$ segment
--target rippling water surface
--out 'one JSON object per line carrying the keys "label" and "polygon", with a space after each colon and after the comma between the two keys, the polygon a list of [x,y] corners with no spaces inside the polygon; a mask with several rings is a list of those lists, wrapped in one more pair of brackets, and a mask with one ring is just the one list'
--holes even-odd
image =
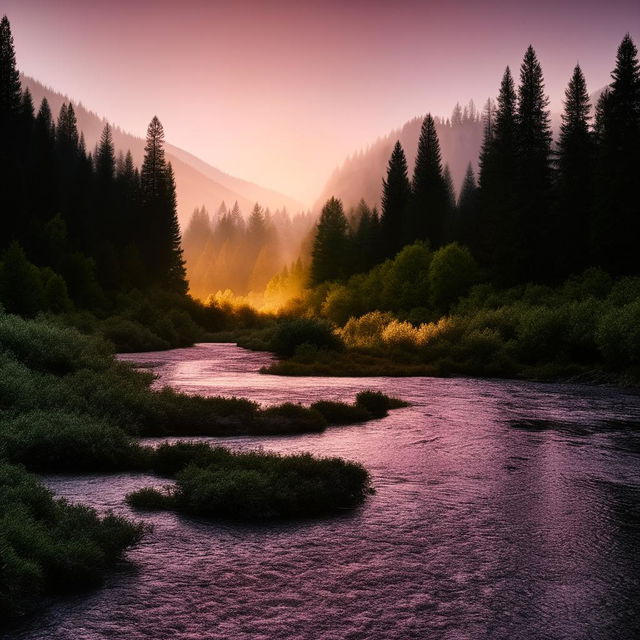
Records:
{"label": "rippling water surface", "polygon": [[[23,639],[301,639],[596,639],[629,640],[640,637],[640,401],[632,392],[610,388],[464,379],[398,378],[284,378],[257,374],[271,356],[249,352],[230,345],[199,345],[189,349],[123,356],[126,360],[154,366],[161,383],[187,392],[245,396],[264,404],[294,401],[309,403],[319,398],[350,400],[363,388],[376,388],[410,401],[412,406],[365,425],[332,428],[319,435],[284,437],[241,437],[209,440],[234,447],[343,456],[364,463],[372,472],[376,493],[356,512],[325,520],[255,526],[208,522],[167,514],[137,515],[155,527],[99,591],[55,602],[13,637]],[[123,496],[134,488],[163,482],[147,475],[47,477],[46,482],[59,496],[127,514]]]}

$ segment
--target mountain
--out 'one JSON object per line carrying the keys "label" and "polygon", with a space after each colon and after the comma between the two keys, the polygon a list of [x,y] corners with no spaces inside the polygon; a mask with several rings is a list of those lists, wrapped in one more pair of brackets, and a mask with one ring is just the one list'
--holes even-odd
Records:
{"label": "mountain", "polygon": [[[290,197],[241,179],[229,175],[176,146],[167,143],[165,148],[168,160],[172,163],[175,175],[178,201],[178,215],[184,229],[194,209],[204,205],[211,212],[215,212],[223,200],[229,208],[237,200],[243,213],[248,216],[256,201],[273,211],[286,208],[291,214],[303,210],[303,205]],[[45,96],[49,102],[52,113],[55,119],[63,102],[71,102],[75,109],[79,130],[83,132],[88,151],[93,150],[107,121],[78,102],[71,100],[66,96],[47,87],[30,77],[22,75],[21,80],[24,88],[30,88],[36,111]],[[131,135],[113,124],[113,134],[115,149],[124,152],[130,150],[137,165],[141,166],[144,154],[145,139]]]}
{"label": "mountain", "polygon": [[[400,128],[379,139],[366,149],[351,156],[332,174],[314,208],[319,209],[330,196],[341,198],[346,208],[354,206],[363,198],[371,206],[380,204],[382,180],[386,175],[388,162],[395,142],[400,141],[405,151],[411,174],[413,169],[423,117],[415,117]],[[470,161],[476,171],[483,135],[483,125],[478,115],[473,112],[466,117],[454,119],[453,123],[449,120],[435,119],[442,153],[443,164],[448,164],[455,187],[459,189]]]}

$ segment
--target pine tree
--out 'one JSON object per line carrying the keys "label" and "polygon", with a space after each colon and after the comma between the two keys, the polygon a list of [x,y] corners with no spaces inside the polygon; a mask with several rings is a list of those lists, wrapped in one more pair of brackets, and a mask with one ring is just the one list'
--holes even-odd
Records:
{"label": "pine tree", "polygon": [[9,22],[5,14],[0,22],[0,134],[4,142],[4,138],[9,132],[9,128],[20,117],[22,100],[20,79],[16,63],[13,38]]}
{"label": "pine tree", "polygon": [[437,248],[443,244],[445,237],[445,224],[450,213],[449,204],[449,197],[443,173],[440,147],[434,119],[428,113],[422,124],[418,147],[412,183],[410,226],[408,233],[405,237],[405,243],[410,243],[417,239],[429,241],[432,248]]}
{"label": "pine tree", "polygon": [[22,114],[22,98],[19,74],[17,69],[12,35],[8,19],[5,15],[0,22],[0,223],[2,230],[0,237],[0,248],[5,248],[16,235],[21,218],[24,196],[20,187],[23,167],[22,156],[25,148],[20,144],[25,142],[20,139]]}
{"label": "pine tree", "polygon": [[310,273],[311,284],[316,285],[326,281],[342,279],[346,274],[345,266],[349,258],[348,251],[349,244],[348,235],[348,222],[344,212],[342,202],[332,197],[324,206],[317,226],[313,246]]}
{"label": "pine tree", "polygon": [[179,293],[186,292],[184,261],[182,255],[180,232],[177,216],[177,204],[173,171],[170,164],[166,160],[164,148],[164,130],[158,118],[154,116],[148,128],[145,149],[145,154],[141,174],[141,193],[143,216],[138,229],[138,240],[140,248],[140,254],[147,267],[147,284],[162,286]]}
{"label": "pine tree", "polygon": [[610,88],[600,99],[596,120],[596,129],[598,145],[596,213],[594,223],[594,240],[600,264],[616,274],[637,273],[640,269],[637,247],[637,238],[640,231],[640,201],[637,194],[637,182],[640,171],[640,66],[637,49],[628,33],[619,45]]}
{"label": "pine tree", "polygon": [[490,269],[494,279],[502,283],[509,283],[513,282],[514,255],[519,249],[520,245],[516,215],[516,200],[515,177],[516,149],[515,143],[516,127],[516,95],[512,76],[508,66],[502,78],[495,113],[490,108],[485,120],[485,135],[480,158],[478,235],[474,242],[474,255],[479,262]]}
{"label": "pine tree", "polygon": [[411,187],[408,176],[407,162],[404,151],[398,140],[395,145],[388,164],[387,177],[383,181],[381,225],[385,243],[385,257],[393,257],[403,246],[408,225],[408,210],[411,194]]}
{"label": "pine tree", "polygon": [[446,201],[446,214],[443,227],[443,244],[451,242],[454,238],[456,219],[457,214],[456,207],[455,187],[448,164],[445,164],[443,172],[443,180],[445,185]]}
{"label": "pine tree", "polygon": [[478,190],[476,183],[475,177],[471,163],[469,163],[462,185],[457,205],[457,209],[456,222],[454,226],[454,239],[464,245],[471,246],[478,232],[477,224]]}
{"label": "pine tree", "polygon": [[533,47],[529,46],[524,56],[520,71],[516,125],[517,162],[518,234],[514,248],[519,259],[516,264],[516,273],[522,281],[537,280],[547,281],[554,276],[555,258],[553,248],[555,243],[556,231],[550,210],[552,177],[551,172],[551,132],[548,99],[545,95],[542,70]]}
{"label": "pine tree", "polygon": [[177,197],[174,174],[171,163],[168,162],[166,170],[166,218],[168,240],[167,253],[167,266],[166,279],[164,283],[170,291],[181,294],[186,294],[188,289],[185,266],[181,244],[181,236],[177,213]]}
{"label": "pine tree", "polygon": [[558,146],[557,165],[558,172],[556,190],[557,248],[557,275],[562,278],[574,273],[580,272],[589,265],[591,215],[593,204],[593,170],[594,148],[592,135],[589,128],[590,112],[591,108],[585,79],[580,66],[576,65],[565,94],[564,108]]}
{"label": "pine tree", "polygon": [[96,155],[96,173],[98,181],[103,187],[108,188],[112,183],[115,177],[115,171],[116,167],[115,154],[112,133],[110,125],[106,123],[101,136]]}

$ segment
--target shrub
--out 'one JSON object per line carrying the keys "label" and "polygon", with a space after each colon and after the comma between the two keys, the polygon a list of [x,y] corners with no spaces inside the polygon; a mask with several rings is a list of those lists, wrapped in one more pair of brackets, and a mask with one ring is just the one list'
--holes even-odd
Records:
{"label": "shrub", "polygon": [[360,405],[350,405],[340,402],[324,401],[320,401],[311,405],[311,409],[320,413],[329,424],[334,425],[347,425],[366,421],[370,419],[371,415],[365,407]]}
{"label": "shrub", "polygon": [[451,305],[468,292],[471,286],[478,281],[478,268],[476,263],[468,249],[456,243],[452,243],[441,248],[436,251],[429,266],[428,277],[432,304],[443,311],[447,311]]}
{"label": "shrub", "polygon": [[146,327],[137,322],[116,316],[113,316],[100,324],[100,331],[104,337],[112,343],[117,351],[123,353],[163,350],[171,347],[170,342],[161,338]]}
{"label": "shrub", "polygon": [[604,314],[598,325],[595,338],[598,349],[608,364],[615,367],[634,365],[640,364],[640,299],[620,308],[614,308]]}
{"label": "shrub", "polygon": [[42,471],[91,471],[139,468],[142,463],[140,447],[132,441],[127,434],[119,428],[87,416],[80,416],[58,410],[54,411],[28,411],[12,418],[4,418],[0,431],[0,451],[11,461],[23,464],[32,469]]}
{"label": "shrub", "polygon": [[312,408],[307,408],[295,403],[284,403],[284,404],[264,409],[260,412],[258,423],[260,426],[260,432],[267,433],[282,433],[319,432],[324,430],[328,423],[321,413]]}
{"label": "shrub", "polygon": [[338,350],[343,346],[330,325],[325,321],[308,318],[297,318],[282,321],[276,328],[271,343],[272,350],[279,356],[288,357],[293,355],[297,347],[303,344],[313,345],[321,349]]}
{"label": "shrub", "polygon": [[[335,458],[315,458],[308,454],[286,456],[256,452],[235,453],[222,449],[193,444],[186,447],[182,445],[176,456],[171,450],[172,445],[166,445],[159,456],[175,461],[176,485],[171,491],[143,490],[128,495],[127,502],[149,508],[154,504],[161,508],[172,508],[185,513],[201,516],[246,519],[309,517],[351,508],[362,502],[370,490],[370,479],[366,470],[360,465]],[[191,462],[183,466],[191,453]]]}
{"label": "shrub", "polygon": [[339,334],[346,346],[353,348],[371,348],[380,345],[382,341],[382,333],[390,322],[394,319],[392,314],[387,312],[374,311],[366,314],[358,318],[351,318],[346,324]]}
{"label": "shrub", "polygon": [[368,411],[371,416],[378,418],[385,417],[390,409],[398,408],[408,406],[405,402],[388,396],[378,391],[366,390],[357,394],[356,399],[356,406],[362,407]]}
{"label": "shrub", "polygon": [[128,505],[135,509],[155,511],[162,510],[167,510],[175,508],[175,496],[173,491],[169,490],[160,490],[152,488],[143,488],[126,496],[125,500]]}
{"label": "shrub", "polygon": [[105,571],[127,548],[138,542],[143,533],[143,527],[112,515],[101,518],[91,508],[71,505],[62,500],[54,500],[50,492],[21,468],[0,462],[0,570],[0,626],[34,609],[42,597],[66,591],[74,591],[93,586],[101,581]]}

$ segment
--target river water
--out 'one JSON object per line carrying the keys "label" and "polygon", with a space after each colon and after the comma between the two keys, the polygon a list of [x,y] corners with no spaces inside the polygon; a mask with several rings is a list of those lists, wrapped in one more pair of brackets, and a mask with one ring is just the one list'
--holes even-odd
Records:
{"label": "river water", "polygon": [[[640,397],[619,388],[468,379],[396,378],[289,378],[260,375],[257,370],[271,359],[267,354],[249,352],[232,345],[199,345],[188,349],[122,356],[127,360],[155,367],[159,382],[187,392],[245,396],[264,404],[292,401],[310,403],[320,398],[351,401],[362,388],[379,389],[413,403],[384,419],[357,426],[331,428],[319,435],[208,439],[235,448],[336,455],[363,462],[372,473],[376,494],[355,512],[324,520],[258,525],[210,522],[169,514],[134,515],[155,527],[97,592],[56,601],[11,637],[18,639],[154,639],[448,639],[455,640],[594,639],[629,640],[640,637]],[[46,476],[45,481],[59,496],[131,516],[122,499],[132,489],[164,482],[148,475]]]}

